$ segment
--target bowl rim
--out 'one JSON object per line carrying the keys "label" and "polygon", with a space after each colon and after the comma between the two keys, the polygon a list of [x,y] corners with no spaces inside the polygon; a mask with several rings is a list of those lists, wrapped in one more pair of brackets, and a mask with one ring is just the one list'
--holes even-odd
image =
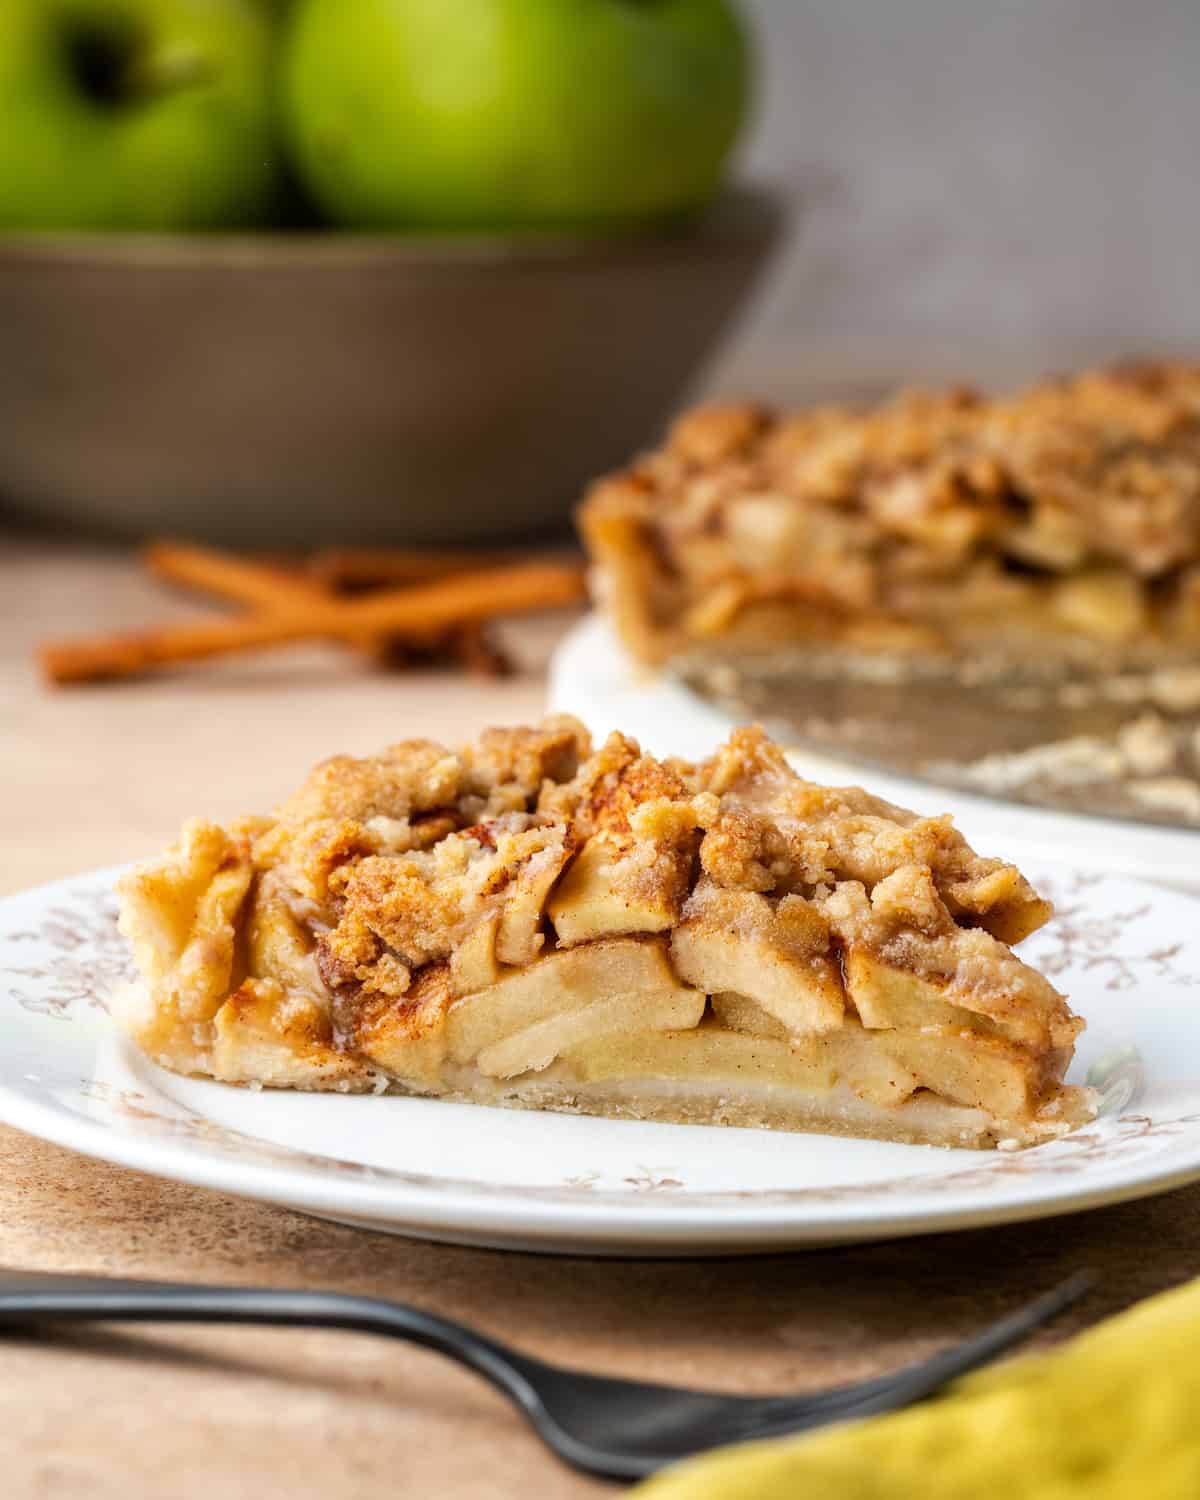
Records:
{"label": "bowl rim", "polygon": [[182,233],[142,233],[118,231],[0,231],[0,268],[38,264],[239,269],[268,265],[318,269],[396,263],[420,269],[457,269],[471,265],[544,265],[555,262],[661,259],[666,252],[688,255],[713,246],[770,243],[789,220],[789,206],[782,193],[766,184],[742,182],[725,187],[699,215],[624,234],[610,229],[593,235],[554,232],[518,234],[360,232],[331,229],[275,229]]}

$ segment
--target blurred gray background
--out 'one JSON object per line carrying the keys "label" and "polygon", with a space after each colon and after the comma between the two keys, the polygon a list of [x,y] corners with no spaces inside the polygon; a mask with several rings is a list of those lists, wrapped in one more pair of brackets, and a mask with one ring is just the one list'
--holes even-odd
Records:
{"label": "blurred gray background", "polygon": [[744,0],[757,28],[763,88],[759,119],[743,154],[744,170],[781,186],[795,203],[794,233],[735,343],[714,373],[714,384],[794,398],[912,378],[968,378],[999,385],[1082,362],[1139,352],[1200,349],[1200,0]]}

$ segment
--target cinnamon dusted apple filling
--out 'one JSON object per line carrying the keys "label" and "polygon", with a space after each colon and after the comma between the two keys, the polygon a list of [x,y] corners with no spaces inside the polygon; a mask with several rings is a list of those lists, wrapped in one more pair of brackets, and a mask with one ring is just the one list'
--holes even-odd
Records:
{"label": "cinnamon dusted apple filling", "polygon": [[247,819],[227,829],[192,821],[171,852],[121,880],[122,922],[146,984],[118,1018],[136,1042],[162,1066],[236,1083],[347,1091],[406,1091],[488,1103],[658,1119],[758,1125],[957,1145],[1029,1144],[1064,1132],[1094,1113],[1090,1093],[1061,1083],[1081,1024],[1058,992],[1009,948],[1048,919],[1049,909],[1014,867],[975,855],[947,818],[918,818],[856,789],[830,789],[802,781],[760,729],[742,729],[704,763],[654,759],[618,733],[595,751],[578,722],[556,717],[536,728],[489,730],[458,753],[423,740],[401,743],[370,759],[330,759],[272,817]]}

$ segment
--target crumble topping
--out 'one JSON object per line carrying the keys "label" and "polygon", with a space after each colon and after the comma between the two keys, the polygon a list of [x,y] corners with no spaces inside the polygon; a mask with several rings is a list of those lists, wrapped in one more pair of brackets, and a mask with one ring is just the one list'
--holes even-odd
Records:
{"label": "crumble topping", "polygon": [[747,404],[703,407],[680,419],[660,449],[593,487],[580,513],[584,538],[604,575],[615,621],[635,655],[655,661],[706,640],[748,645],[812,639],[899,650],[937,650],[1008,638],[1050,637],[1068,655],[1095,646],[1114,652],[1144,641],[1195,646],[1200,628],[1200,368],[1162,363],[1090,372],[992,401],[970,391],[905,392],[870,410],[830,406],[784,416]]}

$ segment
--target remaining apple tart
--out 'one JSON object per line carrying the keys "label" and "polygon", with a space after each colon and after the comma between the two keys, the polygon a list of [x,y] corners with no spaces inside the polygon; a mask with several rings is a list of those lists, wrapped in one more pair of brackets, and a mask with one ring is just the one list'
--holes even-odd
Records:
{"label": "remaining apple tart", "polygon": [[966,392],[906,393],[871,411],[827,407],[780,417],[752,404],[701,408],[680,419],[663,448],[593,487],[582,508],[580,523],[617,626],[630,650],[644,661],[815,642],[904,653],[1047,653],[1087,664],[1156,662],[1195,655],[1200,647],[1200,368],[1160,364],[1085,375],[994,401]]}
{"label": "remaining apple tart", "polygon": [[335,1091],[403,1091],[485,1103],[629,1117],[823,1131],[958,1146],[1028,1145],[1063,1133],[1093,1113],[1090,1092],[1061,1084],[1081,1023],[1048,981],[1010,950],[1051,912],[1014,867],[975,855],[947,818],[919,818],[854,789],[829,789],[802,781],[760,729],[740,729],[706,762],[658,760],[618,733],[595,752],[578,721],[553,717],[537,728],[492,729],[457,754],[424,739],[397,744],[375,758],[327,760],[274,815],[220,827],[194,820],[170,853],[121,880],[122,921],[146,984],[129,992],[117,1018],[158,1064],[234,1083]]}

